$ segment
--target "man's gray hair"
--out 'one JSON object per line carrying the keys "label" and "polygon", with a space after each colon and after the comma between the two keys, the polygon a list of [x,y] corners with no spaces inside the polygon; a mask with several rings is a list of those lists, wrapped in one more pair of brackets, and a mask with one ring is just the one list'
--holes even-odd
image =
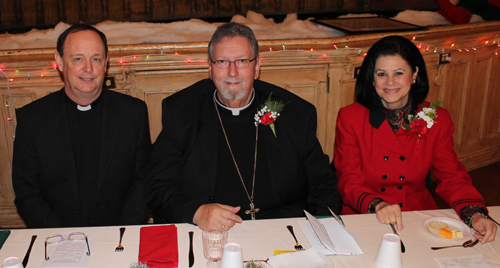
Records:
{"label": "man's gray hair", "polygon": [[225,38],[242,37],[246,38],[249,42],[252,48],[253,54],[254,59],[259,56],[259,46],[252,29],[245,25],[239,23],[231,22],[218,26],[212,37],[208,46],[208,50],[209,58],[212,59],[214,46]]}

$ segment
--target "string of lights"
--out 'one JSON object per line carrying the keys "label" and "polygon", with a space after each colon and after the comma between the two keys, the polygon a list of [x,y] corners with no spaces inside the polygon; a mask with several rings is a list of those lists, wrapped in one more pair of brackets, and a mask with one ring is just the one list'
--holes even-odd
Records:
{"label": "string of lights", "polygon": [[[490,41],[486,41],[480,45],[474,46],[457,48],[453,42],[449,47],[440,47],[416,41],[415,35],[412,40],[418,48],[424,52],[430,51],[434,53],[449,53],[453,51],[461,52],[468,52],[475,51],[481,48],[491,46],[497,46],[498,48],[493,52],[496,57],[500,50],[500,44],[497,40]],[[366,56],[367,49],[357,48],[353,48],[346,46],[340,48],[335,44],[332,45],[333,50],[319,52],[315,52],[313,48],[308,50],[302,49],[290,50],[283,44],[281,50],[273,50],[271,46],[268,51],[260,53],[260,57],[264,57],[283,52],[293,52],[308,53],[310,57],[318,57],[325,58],[339,51],[347,50],[352,51],[359,56]],[[164,54],[162,49],[160,49],[160,54],[153,54],[133,55],[110,59],[110,62],[114,62],[123,65],[138,59],[147,60],[153,57],[167,55],[173,57],[177,57],[184,60],[185,62],[190,63],[196,62],[203,63],[207,61],[207,58],[192,57],[187,55],[182,55],[177,52],[170,54]],[[41,70],[31,71],[20,71],[17,69],[11,72],[6,72],[9,69],[0,67],[0,71],[10,75],[10,82],[14,81],[14,76],[19,76],[24,75],[29,79],[34,75],[39,75],[40,77],[44,77],[44,73],[57,71],[57,64],[54,62],[48,67]]]}
{"label": "string of lights", "polygon": [[[5,68],[5,65],[0,65],[0,72],[4,75],[7,82],[7,89],[9,96],[9,101],[5,106],[9,107],[9,114],[7,118],[11,125],[12,129],[12,137],[15,138],[15,126],[13,121],[14,110],[12,106],[12,93],[10,87],[10,83],[15,81],[14,77],[19,78],[25,78],[29,79],[34,76],[43,78],[46,73],[58,71],[57,65],[54,61],[50,66],[40,70],[28,71],[20,71],[17,69],[8,73],[9,68]],[[317,57],[325,59],[332,55],[341,51],[352,51],[353,55],[362,56],[366,56],[367,49],[357,48],[353,48],[346,46],[340,48],[335,44],[332,45],[332,49],[327,51],[322,50],[318,53],[312,48],[308,50],[304,49],[298,49],[292,50],[287,48],[283,43],[280,50],[274,50],[271,46],[268,51],[260,53],[261,58],[271,57],[280,53],[299,53],[307,55],[311,58]],[[417,41],[414,35],[411,41],[424,53],[428,52],[437,53],[448,53],[455,51],[462,53],[466,53],[476,51],[481,48],[493,46],[498,48],[493,52],[495,56],[498,56],[500,49],[500,42],[496,40],[489,40],[476,46],[464,47],[457,48],[454,42],[448,47],[440,47]],[[182,55],[177,52],[170,54],[164,54],[162,49],[160,49],[160,54],[153,54],[133,55],[110,59],[110,62],[121,65],[140,60],[146,61],[159,56],[166,56],[178,58],[188,63],[205,63],[208,59],[206,58],[194,57],[187,55]],[[499,39],[497,34],[494,39]]]}
{"label": "string of lights", "polygon": [[6,119],[9,123],[11,126],[11,134],[14,141],[15,135],[15,127],[13,118],[14,112],[13,106],[12,103],[13,98],[12,97],[12,93],[10,87],[10,80],[8,74],[6,73],[1,69],[0,68],[0,73],[6,77],[7,83],[8,101],[8,103],[4,105],[6,106],[9,114],[8,114]]}

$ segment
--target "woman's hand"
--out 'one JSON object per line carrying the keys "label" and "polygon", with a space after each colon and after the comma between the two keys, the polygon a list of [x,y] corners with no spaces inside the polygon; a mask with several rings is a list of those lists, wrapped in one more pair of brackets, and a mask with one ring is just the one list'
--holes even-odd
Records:
{"label": "woman's hand", "polygon": [[472,221],[472,226],[476,232],[472,235],[476,238],[482,243],[486,243],[494,241],[496,236],[497,228],[496,224],[492,221],[483,215],[481,214],[477,214],[475,215],[474,215],[471,221]]}
{"label": "woman's hand", "polygon": [[402,223],[402,218],[401,209],[399,205],[397,204],[389,204],[389,203],[384,201],[384,202],[379,203],[375,208],[376,214],[376,216],[380,223],[389,224],[396,224],[398,231],[402,231],[404,227]]}

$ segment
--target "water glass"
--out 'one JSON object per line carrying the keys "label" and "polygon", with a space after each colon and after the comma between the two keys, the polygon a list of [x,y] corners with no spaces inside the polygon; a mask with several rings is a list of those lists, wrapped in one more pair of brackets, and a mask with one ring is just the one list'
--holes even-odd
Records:
{"label": "water glass", "polygon": [[224,245],[227,243],[228,233],[223,230],[205,230],[202,235],[203,243],[204,257],[211,262],[217,262],[221,259]]}

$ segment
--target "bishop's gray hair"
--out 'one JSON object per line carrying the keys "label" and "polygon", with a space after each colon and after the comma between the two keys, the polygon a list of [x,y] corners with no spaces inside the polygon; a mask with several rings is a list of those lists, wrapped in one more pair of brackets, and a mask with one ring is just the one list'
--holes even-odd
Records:
{"label": "bishop's gray hair", "polygon": [[212,37],[208,46],[208,50],[209,58],[212,59],[214,46],[225,38],[240,37],[246,38],[249,42],[252,48],[253,54],[254,59],[259,56],[259,46],[252,29],[245,25],[239,23],[231,22],[218,26]]}

